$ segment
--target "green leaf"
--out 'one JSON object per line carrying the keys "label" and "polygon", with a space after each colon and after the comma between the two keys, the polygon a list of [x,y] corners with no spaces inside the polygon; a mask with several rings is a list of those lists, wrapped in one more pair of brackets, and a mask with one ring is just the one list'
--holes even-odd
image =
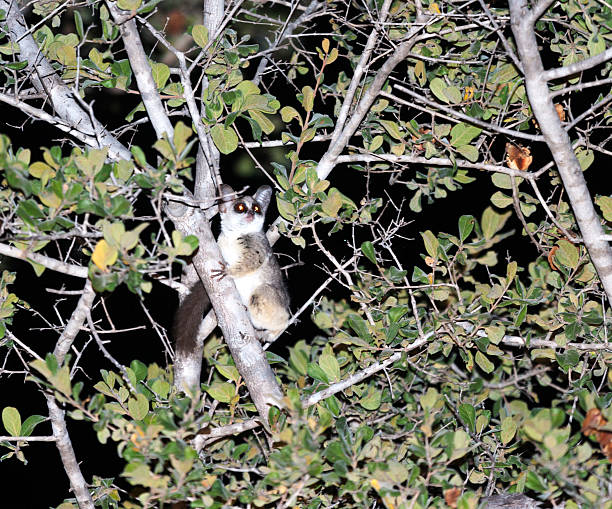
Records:
{"label": "green leaf", "polygon": [[527,305],[523,304],[525,305],[522,305],[517,315],[516,316],[514,324],[515,327],[520,327],[521,323],[522,324],[526,317],[527,311]]}
{"label": "green leaf", "polygon": [[475,221],[474,217],[470,215],[464,215],[459,218],[458,222],[460,237],[462,243],[466,240],[474,229]]}
{"label": "green leaf", "polygon": [[513,261],[508,264],[507,269],[506,280],[506,284],[509,285],[513,281],[518,269],[517,262]]}
{"label": "green leaf", "polygon": [[464,404],[459,405],[458,411],[460,416],[463,421],[469,428],[471,432],[475,432],[476,413],[475,408],[470,404]]}
{"label": "green leaf", "polygon": [[597,204],[600,208],[603,215],[606,221],[612,221],[612,197],[606,196],[601,196],[595,200]]}
{"label": "green leaf", "polygon": [[582,171],[586,171],[590,167],[594,161],[594,154],[593,150],[587,149],[583,147],[578,147],[575,152],[575,154],[581,167]]}
{"label": "green leaf", "polygon": [[175,148],[177,153],[181,154],[187,145],[187,141],[193,133],[192,129],[188,127],[181,121],[178,121],[174,129],[174,133],[173,140]]}
{"label": "green leaf", "polygon": [[151,69],[154,80],[158,89],[159,90],[163,89],[167,82],[170,76],[170,70],[168,66],[162,63],[150,62]]}
{"label": "green leaf", "polygon": [[525,486],[530,489],[537,492],[543,492],[547,491],[546,483],[537,473],[532,470],[528,470],[527,472]]}
{"label": "green leaf", "polygon": [[11,436],[20,436],[21,428],[21,417],[19,412],[16,408],[12,407],[5,407],[2,412],[2,420],[4,427]]}
{"label": "green leaf", "polygon": [[371,241],[366,241],[361,244],[361,250],[363,253],[372,263],[377,264],[376,253],[373,245]]}
{"label": "green leaf", "polygon": [[228,154],[237,149],[239,140],[233,128],[225,128],[223,125],[217,124],[211,128],[211,135],[216,146],[222,154]]}
{"label": "green leaf", "polygon": [[284,200],[277,194],[276,198],[277,204],[277,208],[280,215],[285,219],[289,221],[293,221],[296,216],[296,210],[295,206],[291,203]]}
{"label": "green leaf", "polygon": [[482,132],[482,129],[474,126],[463,123],[459,123],[454,126],[451,130],[451,145],[455,147],[460,147],[468,144]]}
{"label": "green leaf", "polygon": [[380,407],[382,399],[382,391],[370,385],[365,395],[359,400],[359,404],[364,408],[371,411],[378,409]]}
{"label": "green leaf", "polygon": [[290,349],[290,355],[289,360],[290,364],[299,374],[303,375],[307,374],[308,361],[308,357],[306,352],[302,349],[298,348],[298,344],[296,347]]}
{"label": "green leaf", "polygon": [[347,316],[346,320],[348,324],[355,333],[362,339],[366,340],[370,340],[371,336],[368,327],[367,322],[357,314],[352,313]]}
{"label": "green leaf", "polygon": [[301,126],[303,122],[300,115],[296,109],[290,106],[284,106],[280,111],[281,116],[282,120],[286,123],[290,122],[294,118],[298,120]]}
{"label": "green leaf", "polygon": [[511,212],[504,214],[499,214],[492,209],[491,207],[487,207],[483,213],[481,224],[482,229],[485,239],[489,240],[502,228],[509,217]]}
{"label": "green leaf", "polygon": [[325,383],[329,383],[329,381],[326,374],[320,366],[316,364],[312,363],[308,363],[307,372],[308,376],[314,379]]}
{"label": "green leaf", "polygon": [[444,90],[444,94],[452,104],[459,104],[462,100],[462,95],[460,89],[455,86],[449,86]]}
{"label": "green leaf", "polygon": [[578,352],[570,349],[562,353],[555,352],[555,356],[557,361],[563,370],[563,371],[568,372],[569,368],[574,367],[579,363],[580,359]]}
{"label": "green leaf", "polygon": [[325,372],[327,379],[331,382],[335,382],[340,380],[340,370],[339,363],[329,348],[329,351],[325,353],[321,354],[318,362],[321,369]]}
{"label": "green leaf", "polygon": [[382,146],[384,139],[382,135],[378,135],[373,138],[372,141],[367,148],[370,152],[374,152],[380,148]]}
{"label": "green leaf", "polygon": [[511,197],[504,195],[501,191],[496,191],[491,197],[492,204],[499,208],[505,208],[513,203],[513,199]]}
{"label": "green leaf", "polygon": [[142,2],[142,0],[117,0],[116,4],[120,9],[128,11],[137,11],[140,6],[141,6]]}
{"label": "green leaf", "polygon": [[555,258],[564,266],[569,268],[574,269],[578,266],[579,260],[579,249],[574,245],[570,242],[564,239],[562,239],[557,242],[559,249],[555,253]]}
{"label": "green leaf", "polygon": [[21,427],[20,436],[30,436],[35,427],[39,424],[46,421],[49,418],[41,415],[31,415],[24,421]]}
{"label": "green leaf", "polygon": [[249,110],[249,114],[257,123],[261,128],[264,133],[269,135],[273,132],[275,128],[274,124],[265,114],[260,111],[256,110]]}
{"label": "green leaf", "polygon": [[205,389],[207,393],[216,400],[223,403],[230,403],[234,397],[236,393],[236,389],[234,384],[227,382],[215,382]]}
{"label": "green leaf", "polygon": [[78,10],[74,10],[74,17],[75,27],[80,40],[82,40],[84,35],[83,21],[81,16]]}
{"label": "green leaf", "polygon": [[464,145],[457,148],[457,151],[470,162],[475,162],[479,159],[479,154],[478,150],[475,146],[471,145]]}
{"label": "green leaf", "polygon": [[461,429],[454,432],[453,436],[452,449],[452,453],[450,457],[449,461],[453,461],[464,456],[468,452],[470,443],[470,436],[463,430]]}
{"label": "green leaf", "polygon": [[420,232],[424,242],[425,248],[427,252],[431,258],[437,259],[438,253],[439,241],[431,231],[427,230],[426,232]]}
{"label": "green leaf", "polygon": [[589,51],[589,56],[593,57],[603,52],[606,48],[606,44],[605,40],[599,32],[595,31],[589,39],[587,43],[587,47]]}
{"label": "green leaf", "polygon": [[339,211],[343,204],[342,196],[340,192],[335,188],[331,188],[326,199],[322,203],[322,210],[327,216],[332,217],[337,217]]}
{"label": "green leaf", "polygon": [[201,25],[194,25],[192,29],[192,36],[195,42],[199,47],[204,48],[208,43],[209,37],[208,30],[205,26]]}
{"label": "green leaf", "polygon": [[489,360],[487,356],[482,353],[483,352],[478,351],[475,356],[475,360],[478,365],[484,372],[488,374],[492,372],[495,367],[493,363]]}
{"label": "green leaf", "polygon": [[440,78],[435,77],[430,83],[430,88],[433,94],[441,101],[448,104],[450,102],[448,98],[445,94],[444,91],[447,87],[446,83]]}
{"label": "green leaf", "polygon": [[306,86],[302,88],[303,99],[302,104],[306,112],[311,112],[313,108],[314,102],[314,91],[311,86]]}
{"label": "green leaf", "polygon": [[144,394],[138,393],[135,398],[130,398],[128,401],[128,408],[129,412],[133,419],[138,420],[143,420],[148,413],[149,409],[149,402]]}
{"label": "green leaf", "polygon": [[512,440],[515,435],[517,429],[517,425],[515,421],[514,421],[512,417],[507,417],[502,420],[501,426],[500,437],[502,444],[506,445]]}
{"label": "green leaf", "polygon": [[240,375],[236,367],[231,365],[214,365],[219,372],[219,373],[227,379],[233,381],[237,383],[240,378]]}
{"label": "green leaf", "polygon": [[440,395],[438,391],[433,387],[429,387],[424,395],[420,396],[419,402],[424,411],[427,411],[433,409],[440,399]]}
{"label": "green leaf", "polygon": [[402,141],[403,137],[396,122],[387,120],[379,120],[380,123],[390,136],[397,140]]}
{"label": "green leaf", "polygon": [[409,309],[408,306],[398,306],[390,309],[388,314],[390,322],[392,323],[396,323],[407,313]]}

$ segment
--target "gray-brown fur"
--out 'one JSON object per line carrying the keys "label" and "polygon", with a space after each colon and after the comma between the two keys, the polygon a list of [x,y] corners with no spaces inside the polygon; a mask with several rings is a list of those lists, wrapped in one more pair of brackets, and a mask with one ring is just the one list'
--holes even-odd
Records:
{"label": "gray-brown fur", "polygon": [[174,317],[173,330],[173,336],[175,339],[177,353],[182,356],[187,353],[193,352],[197,338],[198,332],[204,313],[211,307],[209,298],[201,282],[198,282],[191,287],[190,292],[185,298],[179,307]]}
{"label": "gray-brown fur", "polygon": [[[228,196],[234,194],[230,186],[222,186],[223,200],[219,207],[221,218],[221,233],[218,240],[225,264],[212,275],[221,278],[229,275],[233,278],[255,328],[265,331],[265,339],[269,339],[282,331],[286,326],[290,317],[288,291],[277,260],[263,230],[263,220],[273,192],[269,186],[261,186],[254,195],[235,199]],[[210,301],[202,284],[196,282],[176,313],[173,332],[177,343],[177,350],[188,352],[194,350],[199,327],[204,313],[210,306]]]}
{"label": "gray-brown fur", "polygon": [[230,267],[227,267],[227,274],[231,276],[241,276],[252,272],[263,266],[267,258],[276,262],[274,255],[270,256],[271,248],[264,233],[258,233],[250,234],[241,236],[236,239],[235,247],[240,253],[239,260]]}

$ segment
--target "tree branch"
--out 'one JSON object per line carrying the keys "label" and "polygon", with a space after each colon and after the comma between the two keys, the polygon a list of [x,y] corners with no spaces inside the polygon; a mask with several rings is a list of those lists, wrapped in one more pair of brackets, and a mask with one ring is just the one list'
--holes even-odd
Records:
{"label": "tree branch", "polygon": [[88,269],[85,267],[69,264],[44,255],[26,250],[22,250],[15,247],[0,243],[0,255],[3,255],[24,260],[30,260],[43,266],[51,270],[76,277],[84,278],[88,278]]}
{"label": "tree branch", "polygon": [[[337,159],[344,149],[381,91],[388,77],[398,64],[406,59],[416,42],[416,35],[421,31],[423,22],[425,18],[419,14],[415,23],[411,28],[406,36],[406,40],[400,44],[392,54],[376,72],[376,76],[370,85],[364,93],[345,124],[339,119],[333,134],[329,147],[320,160],[316,170],[320,179],[326,178],[337,163]],[[348,115],[353,97],[347,96],[342,104]],[[356,75],[361,76],[363,72],[358,69]],[[348,107],[343,105],[348,103]]]}
{"label": "tree branch", "polygon": [[58,360],[58,363],[62,363],[74,340],[86,318],[88,317],[95,297],[95,293],[89,280],[87,280],[84,289],[70,320],[67,324],[57,342],[54,350],[54,354]]}
{"label": "tree branch", "polygon": [[[298,27],[320,8],[326,4],[317,0],[312,0],[299,17],[292,22],[287,24],[277,35],[267,54],[275,52],[279,47],[282,41],[293,35],[294,30]],[[264,56],[259,63],[252,81],[258,86],[269,61],[269,56]]]}
{"label": "tree branch", "polygon": [[92,118],[89,112],[84,111],[74,97],[72,92],[63,82],[45,57],[29,32],[26,22],[19,10],[17,2],[9,0],[0,0],[0,8],[6,12],[6,18],[5,27],[12,42],[18,41],[20,55],[29,62],[27,68],[33,85],[39,93],[49,97],[55,111],[70,127],[98,140],[97,148],[110,147],[111,151],[123,159],[131,160],[131,153],[96,120]]}
{"label": "tree branch", "polygon": [[153,78],[151,66],[145,53],[135,20],[130,12],[121,11],[113,1],[107,1],[106,3],[120,31],[128,57],[133,72],[147,113],[158,139],[162,138],[165,133],[172,144],[173,128],[167,115],[157,89],[157,86]]}
{"label": "tree branch", "polygon": [[428,159],[426,157],[407,155],[397,156],[389,154],[352,154],[337,157],[337,163],[349,163],[362,162],[400,164],[420,164],[434,166],[448,166],[452,167],[454,163],[457,167],[475,169],[506,174],[515,177],[531,180],[535,178],[531,172],[515,170],[504,166],[484,163],[473,163],[463,160],[459,160],[451,161],[450,159],[433,157]]}
{"label": "tree branch", "polygon": [[[46,394],[47,405],[52,426],[53,435],[65,470],[70,482],[72,490],[81,509],[94,509],[94,503],[89,492],[88,485],[83,476],[73,448],[66,424],[64,411],[59,408],[53,394]],[[85,285],[83,293],[64,330],[57,343],[53,352],[59,364],[63,363],[67,352],[73,343],[91,308],[94,295],[89,279]]]}
{"label": "tree branch", "polygon": [[543,72],[543,77],[544,81],[550,81],[566,77],[584,71],[608,61],[608,60],[612,59],[612,46],[601,53],[594,56],[572,64],[562,67],[548,70]]}
{"label": "tree branch", "polygon": [[[22,111],[31,117],[45,122],[70,135],[76,139],[92,147],[99,148],[99,144],[98,140],[95,136],[86,134],[81,130],[70,126],[66,121],[59,117],[50,114],[41,109],[32,106],[23,101],[0,92],[0,101],[10,105]],[[115,147],[109,146],[108,158],[112,160],[117,160],[122,159],[125,154],[118,152]]]}
{"label": "tree branch", "polygon": [[[428,106],[445,112],[450,116],[491,131],[509,135],[516,138],[520,138],[532,141],[544,141],[543,135],[535,135],[501,127],[475,118],[460,112],[454,109],[429,100],[407,88],[400,85],[394,85],[393,88],[401,91],[414,98],[418,101]],[[379,94],[401,104],[402,100],[390,94],[384,92]]]}
{"label": "tree branch", "polygon": [[20,441],[27,442],[52,442],[57,440],[54,436],[0,436],[0,442],[22,442]]}
{"label": "tree branch", "polygon": [[587,249],[609,300],[612,301],[612,249],[602,237],[604,232],[594,207],[582,170],[573,150],[567,133],[563,127],[553,104],[546,81],[543,65],[540,57],[530,13],[526,0],[510,0],[511,25],[524,69],[526,88],[531,107],[558,169]]}

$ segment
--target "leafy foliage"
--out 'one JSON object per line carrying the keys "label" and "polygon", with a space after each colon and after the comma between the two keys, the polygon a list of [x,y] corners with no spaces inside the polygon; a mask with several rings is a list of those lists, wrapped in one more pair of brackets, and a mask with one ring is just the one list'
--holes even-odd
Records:
{"label": "leafy foliage", "polygon": [[[182,27],[189,41],[178,67],[154,50],[147,60],[156,90],[169,118],[186,117],[148,147],[123,137],[132,159],[120,159],[106,147],[91,148],[80,141],[71,149],[44,139],[39,158],[31,147],[15,148],[7,135],[0,135],[0,253],[27,260],[39,278],[54,270],[89,280],[102,304],[77,338],[93,337],[109,362],[81,375],[83,345],[61,363],[50,347],[20,337],[19,321],[33,315],[27,309],[28,289],[10,269],[0,277],[0,345],[9,355],[27,356],[28,388],[45,392],[66,409],[70,420],[84,421],[123,463],[114,477],[94,476],[88,486],[96,505],[107,508],[161,507],[181,503],[194,507],[364,507],[376,504],[391,508],[446,507],[472,509],[493,492],[525,493],[552,506],[611,508],[612,350],[609,342],[610,308],[559,177],[541,143],[545,142],[533,114],[509,27],[507,8],[472,4],[395,2],[352,4],[333,1],[311,7],[326,20],[325,37],[307,15],[291,29],[294,13],[277,6],[283,29],[261,28],[274,46],[262,51],[249,35],[265,17],[257,5],[239,12],[215,38],[203,24]],[[208,369],[199,388],[185,394],[174,388],[172,366],[159,362],[146,365],[134,354],[124,366],[105,351],[98,332],[120,334],[105,306],[125,284],[130,293],[121,304],[131,311],[162,283],[176,288],[181,270],[200,241],[173,228],[166,212],[170,201],[206,208],[196,191],[202,176],[214,167],[214,146],[223,155],[285,145],[268,176],[277,186],[278,230],[305,259],[319,251],[318,264],[331,276],[307,303],[318,332],[309,336],[297,325],[283,348],[267,354],[284,392],[283,408],[272,408],[265,429],[227,346],[214,334],[203,347]],[[63,82],[80,95],[135,92],[135,72],[117,47],[121,32],[105,4],[69,7],[40,2],[33,4],[34,39]],[[612,116],[605,108],[611,65],[600,66],[601,84],[573,74],[551,84],[561,125],[568,132],[582,170],[590,177],[610,150],[606,133]],[[594,1],[567,0],[553,5],[535,27],[561,66],[601,54],[610,40],[611,9]],[[2,408],[4,460],[26,461],[23,445],[45,417],[18,410],[19,400]],[[32,72],[6,30],[2,38],[3,86],[11,94]],[[120,0],[117,7],[132,14],[151,37],[168,41],[151,26],[165,24],[154,16],[158,2]],[[326,157],[343,136],[335,134],[363,109],[363,118],[345,140],[335,174],[321,174],[320,143],[330,143]],[[409,56],[390,73],[368,106],[366,100],[390,55],[412,40]],[[121,133],[153,121],[142,101],[126,113]],[[610,232],[612,201],[604,190],[595,200],[606,232]],[[571,98],[595,87],[588,122]],[[167,336],[150,312],[148,318],[166,346]],[[286,37],[295,42],[283,57],[277,52]],[[74,30],[58,30],[70,12]],[[58,310],[63,331],[72,315]],[[284,32],[305,25],[298,37]],[[445,216],[443,223],[430,221],[438,212]],[[75,507],[74,498],[59,507]]]}

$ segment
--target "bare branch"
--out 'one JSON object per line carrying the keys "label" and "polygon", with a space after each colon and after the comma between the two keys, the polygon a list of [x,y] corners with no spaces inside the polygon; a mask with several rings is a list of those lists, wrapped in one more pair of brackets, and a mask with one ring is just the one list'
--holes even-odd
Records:
{"label": "bare branch", "polygon": [[53,436],[0,436],[0,442],[53,442],[57,439]]}
{"label": "bare branch", "polygon": [[156,132],[158,138],[162,138],[165,133],[171,143],[173,138],[173,128],[166,113],[155,83],[153,78],[151,66],[145,53],[135,20],[130,12],[122,12],[114,1],[107,1],[106,4],[119,28],[130,63],[146,110],[152,125]]}
{"label": "bare branch", "polygon": [[69,350],[84,321],[89,315],[95,297],[95,293],[89,280],[87,280],[84,289],[70,320],[67,324],[57,342],[54,350],[54,354],[58,360],[58,363],[62,363],[65,356]]}
{"label": "bare branch", "polygon": [[355,93],[361,82],[363,76],[368,70],[371,57],[374,48],[379,42],[380,33],[388,16],[391,0],[385,0],[381,8],[379,19],[369,36],[354,72],[340,111],[337,120],[330,144],[333,147],[338,141],[343,131],[350,109],[352,106]]}
{"label": "bare branch", "polygon": [[[325,3],[318,0],[312,0],[299,17],[290,23],[286,23],[282,30],[278,32],[274,41],[270,47],[269,50],[259,63],[252,81],[257,85],[259,84],[268,64],[269,60],[268,54],[276,51],[281,45],[284,40],[292,36],[294,31],[315,12],[325,5]],[[295,3],[292,8],[297,7],[297,3]]]}
{"label": "bare branch", "polygon": [[360,162],[400,164],[420,164],[432,166],[447,166],[452,167],[454,163],[458,167],[475,169],[497,173],[501,173],[515,177],[531,180],[536,177],[530,172],[515,170],[508,167],[485,163],[473,163],[463,160],[458,160],[452,161],[446,158],[438,158],[434,157],[427,159],[427,157],[407,155],[398,156],[387,154],[351,154],[337,157],[337,164],[346,163],[355,163]]}
{"label": "bare branch", "polygon": [[543,72],[543,79],[546,81],[556,80],[562,78],[585,71],[606,62],[612,58],[612,46],[601,53],[594,56],[572,64],[562,67],[548,70]]}
{"label": "bare branch", "polygon": [[[509,135],[513,137],[534,141],[544,141],[543,135],[535,135],[501,127],[472,117],[454,109],[429,100],[409,89],[400,85],[394,85],[393,88],[400,90],[420,102],[432,108],[438,109],[445,112],[450,116],[491,131]],[[402,100],[394,95],[383,92],[380,95],[402,104]]]}
{"label": "bare branch", "polygon": [[[80,469],[71,441],[66,424],[64,411],[59,408],[53,394],[45,394],[54,437],[63,465],[80,508],[94,509],[94,505],[86,482]],[[66,353],[72,345],[90,310],[94,295],[89,281],[87,281],[84,291],[63,332],[55,347],[54,352],[59,364],[63,363]]]}
{"label": "bare branch", "polygon": [[[80,129],[74,128],[67,122],[60,117],[51,115],[43,110],[34,107],[22,101],[0,92],[0,101],[10,105],[20,110],[33,118],[41,120],[72,136],[78,140],[92,147],[98,148],[100,144],[96,136],[86,134]],[[118,152],[114,146],[110,146],[108,154],[109,159],[114,160],[122,159],[126,154]]]}
{"label": "bare branch", "polygon": [[40,264],[49,269],[58,272],[77,277],[84,278],[88,278],[88,269],[85,267],[69,264],[44,255],[26,250],[22,250],[5,244],[0,244],[0,254],[7,256],[24,260],[30,260],[36,263]]}

